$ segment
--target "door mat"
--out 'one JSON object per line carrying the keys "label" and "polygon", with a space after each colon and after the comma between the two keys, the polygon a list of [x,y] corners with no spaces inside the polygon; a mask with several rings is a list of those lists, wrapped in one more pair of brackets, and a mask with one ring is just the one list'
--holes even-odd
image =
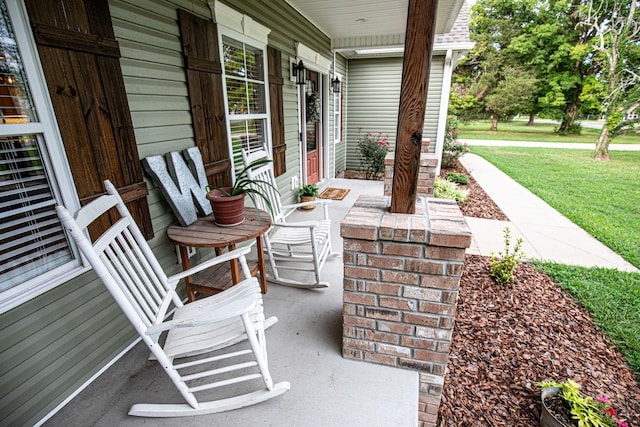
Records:
{"label": "door mat", "polygon": [[350,189],[337,188],[333,187],[329,187],[322,192],[319,196],[320,198],[336,200],[343,200],[350,191]]}

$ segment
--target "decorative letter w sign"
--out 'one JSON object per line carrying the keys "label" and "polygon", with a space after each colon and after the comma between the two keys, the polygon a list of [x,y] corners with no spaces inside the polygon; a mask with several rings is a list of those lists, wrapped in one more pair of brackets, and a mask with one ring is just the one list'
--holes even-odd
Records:
{"label": "decorative letter w sign", "polygon": [[143,167],[159,188],[182,226],[187,226],[197,221],[197,214],[196,209],[204,216],[211,214],[212,210],[209,202],[206,198],[205,188],[208,184],[201,154],[197,147],[192,147],[183,151],[184,158],[177,152],[166,153],[164,157],[160,155],[149,156],[141,160]]}

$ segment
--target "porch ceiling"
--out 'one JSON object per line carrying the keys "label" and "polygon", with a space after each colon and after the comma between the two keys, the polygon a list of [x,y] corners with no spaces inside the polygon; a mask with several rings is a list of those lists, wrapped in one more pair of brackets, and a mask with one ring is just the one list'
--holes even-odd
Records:
{"label": "porch ceiling", "polygon": [[[403,47],[409,0],[286,0],[299,12],[331,38],[332,42],[332,49],[340,51],[347,57],[356,56],[355,49],[390,47]],[[450,31],[465,0],[438,0],[438,6],[436,28],[436,34],[443,34]]]}

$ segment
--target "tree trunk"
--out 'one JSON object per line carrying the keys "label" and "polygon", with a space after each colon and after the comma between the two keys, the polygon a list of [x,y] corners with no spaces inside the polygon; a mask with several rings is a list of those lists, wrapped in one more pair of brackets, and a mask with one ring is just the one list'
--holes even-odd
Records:
{"label": "tree trunk", "polygon": [[558,130],[559,133],[567,133],[575,121],[579,105],[579,101],[577,100],[567,105],[563,119]]}
{"label": "tree trunk", "polygon": [[499,120],[499,116],[495,114],[493,114],[492,117],[492,121],[490,130],[493,131],[497,131],[498,122]]}
{"label": "tree trunk", "polygon": [[534,124],[535,115],[532,112],[529,116],[529,120],[528,121],[527,126],[533,126]]}
{"label": "tree trunk", "polygon": [[610,159],[608,149],[610,141],[610,135],[609,130],[606,123],[606,118],[604,123],[595,148],[594,158],[597,160],[609,161]]}

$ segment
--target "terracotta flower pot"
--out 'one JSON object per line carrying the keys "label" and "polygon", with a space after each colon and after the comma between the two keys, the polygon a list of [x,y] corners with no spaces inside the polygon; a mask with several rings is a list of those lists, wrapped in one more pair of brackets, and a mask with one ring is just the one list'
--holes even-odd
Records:
{"label": "terracotta flower pot", "polygon": [[[234,196],[228,196],[224,193],[218,190],[211,190],[206,196],[210,202],[213,210],[214,220],[215,224],[221,226],[232,226],[241,224],[244,220],[244,214],[245,198],[246,194],[241,194]],[[231,189],[229,188],[224,188],[225,192]]]}
{"label": "terracotta flower pot", "polygon": [[[311,202],[317,199],[313,196],[300,196],[300,199],[301,203],[307,202]],[[311,210],[316,208],[316,206],[314,205],[309,205],[305,206],[301,206],[300,209],[307,210]]]}

